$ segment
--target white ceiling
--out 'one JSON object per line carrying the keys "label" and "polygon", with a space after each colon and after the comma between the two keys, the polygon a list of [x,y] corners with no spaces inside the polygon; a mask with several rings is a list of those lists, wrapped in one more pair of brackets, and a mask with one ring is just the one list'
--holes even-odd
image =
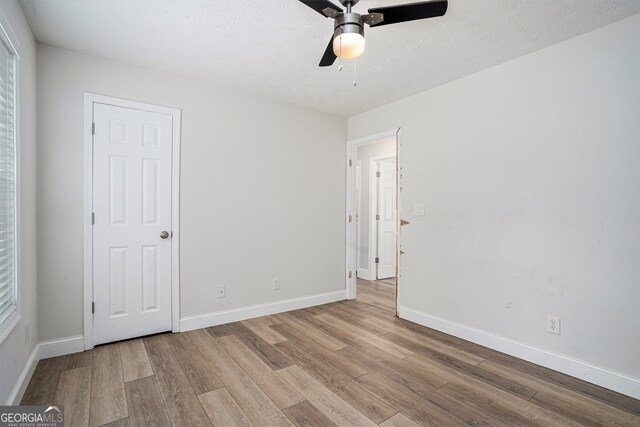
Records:
{"label": "white ceiling", "polygon": [[[336,67],[320,68],[318,63],[332,33],[332,22],[295,0],[22,0],[24,10],[38,41],[105,58],[171,71],[191,77],[345,116],[349,116],[434,87],[567,39],[640,12],[640,0],[451,0],[445,17],[367,29],[367,51],[357,62],[357,87],[353,87],[353,61],[346,61],[342,73]],[[410,2],[415,0],[362,0],[354,9],[360,13],[372,7]]]}

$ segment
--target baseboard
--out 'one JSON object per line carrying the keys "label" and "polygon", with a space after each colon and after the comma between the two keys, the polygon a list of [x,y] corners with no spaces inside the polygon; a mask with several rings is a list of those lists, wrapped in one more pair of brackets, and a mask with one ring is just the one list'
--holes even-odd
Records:
{"label": "baseboard", "polygon": [[548,368],[635,398],[640,400],[640,379],[635,378],[599,367],[586,362],[516,341],[481,330],[433,316],[428,314],[405,307],[399,306],[399,317],[419,324],[475,343]]}
{"label": "baseboard", "polygon": [[39,360],[39,345],[36,344],[30,354],[14,386],[9,395],[5,404],[8,405],[18,405],[20,402]]}
{"label": "baseboard", "polygon": [[40,347],[39,357],[42,359],[80,352],[84,351],[84,337],[80,335],[65,338],[41,342],[39,345]]}
{"label": "baseboard", "polygon": [[180,320],[180,330],[181,332],[229,323],[248,319],[305,308],[329,303],[346,300],[346,290],[293,299],[266,304],[253,306],[194,316],[185,317]]}

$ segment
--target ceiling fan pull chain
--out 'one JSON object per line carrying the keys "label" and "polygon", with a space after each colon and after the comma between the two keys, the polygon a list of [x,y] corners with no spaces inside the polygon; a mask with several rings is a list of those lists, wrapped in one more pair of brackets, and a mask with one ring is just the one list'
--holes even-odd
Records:
{"label": "ceiling fan pull chain", "polygon": [[356,87],[357,85],[357,59],[354,59],[354,75],[353,86]]}

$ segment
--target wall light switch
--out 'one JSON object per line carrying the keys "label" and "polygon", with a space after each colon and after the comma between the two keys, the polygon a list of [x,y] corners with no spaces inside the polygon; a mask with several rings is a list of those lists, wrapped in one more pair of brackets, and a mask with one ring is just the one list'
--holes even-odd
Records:
{"label": "wall light switch", "polygon": [[424,216],[425,214],[425,205],[423,204],[415,204],[414,207],[414,215],[417,216]]}

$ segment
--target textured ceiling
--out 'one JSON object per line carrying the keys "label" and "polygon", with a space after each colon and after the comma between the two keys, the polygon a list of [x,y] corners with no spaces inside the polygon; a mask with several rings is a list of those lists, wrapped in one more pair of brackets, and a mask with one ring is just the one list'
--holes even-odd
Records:
{"label": "textured ceiling", "polygon": [[[367,30],[367,51],[357,62],[357,87],[353,87],[354,62],[345,60],[343,70],[338,73],[338,66],[320,69],[317,65],[332,33],[332,22],[295,0],[22,0],[23,7],[38,41],[105,58],[171,71],[191,77],[345,116],[350,116],[459,78],[570,38],[640,12],[640,0],[450,0],[448,12],[444,17],[376,28]],[[362,0],[354,9],[360,13],[372,7],[410,2],[416,0]]]}

